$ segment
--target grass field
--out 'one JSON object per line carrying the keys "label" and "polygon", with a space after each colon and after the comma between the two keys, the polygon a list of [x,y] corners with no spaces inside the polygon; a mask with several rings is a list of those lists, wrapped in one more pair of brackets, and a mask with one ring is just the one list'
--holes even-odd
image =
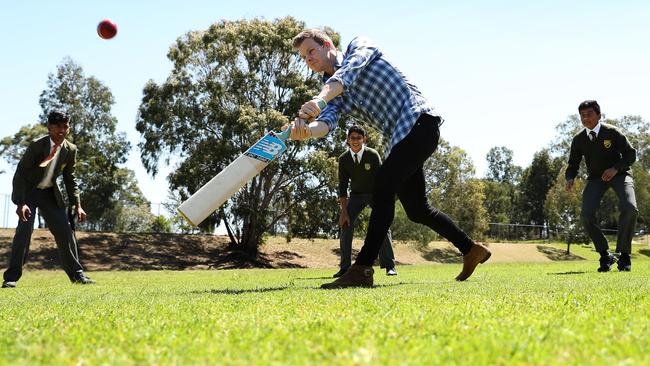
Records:
{"label": "grass field", "polygon": [[595,260],[528,264],[504,263],[482,265],[474,276],[464,283],[452,281],[460,268],[458,264],[399,266],[399,276],[390,278],[377,271],[375,289],[319,290],[319,285],[329,280],[332,269],[105,272],[95,272],[91,276],[99,282],[94,286],[69,285],[62,271],[28,271],[17,289],[2,289],[0,293],[0,363],[4,365],[28,364],[85,365],[113,364],[120,365],[152,364],[323,365],[375,365],[562,364],[650,364],[650,332],[650,263],[647,256],[636,255],[632,273],[597,273]]}

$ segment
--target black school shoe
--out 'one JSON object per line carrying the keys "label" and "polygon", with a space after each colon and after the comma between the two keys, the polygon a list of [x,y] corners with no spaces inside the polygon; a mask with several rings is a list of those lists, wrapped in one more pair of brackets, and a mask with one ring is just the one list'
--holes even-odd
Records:
{"label": "black school shoe", "polygon": [[96,282],[83,274],[84,273],[80,273],[80,274],[75,275],[73,279],[70,281],[74,284],[80,284],[84,285],[95,284]]}
{"label": "black school shoe", "polygon": [[629,254],[622,254],[619,258],[617,263],[617,267],[619,271],[622,271],[627,272],[631,271],[631,259]]}
{"label": "black school shoe", "polygon": [[612,254],[607,254],[609,255],[603,256],[601,254],[600,261],[600,267],[598,268],[598,272],[606,272],[610,271],[611,268],[617,261],[616,257]]}

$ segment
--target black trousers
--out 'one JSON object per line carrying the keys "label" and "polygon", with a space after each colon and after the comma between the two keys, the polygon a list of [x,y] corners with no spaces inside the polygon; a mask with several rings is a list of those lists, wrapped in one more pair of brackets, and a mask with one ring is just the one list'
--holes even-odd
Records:
{"label": "black trousers", "polygon": [[53,189],[35,189],[28,195],[27,204],[33,215],[25,222],[19,220],[13,240],[8,269],[4,273],[4,280],[8,282],[18,281],[22,275],[22,268],[27,259],[36,213],[36,208],[38,208],[56,242],[63,268],[68,276],[72,280],[84,270],[79,262],[76,241],[69,223],[66,209],[58,207]]}
{"label": "black trousers", "polygon": [[[369,205],[373,208],[372,198],[372,194],[357,194],[353,193],[349,196],[347,208],[350,223],[340,230],[340,268],[346,270],[351,266],[352,254],[352,244],[354,233],[354,227],[358,217],[365,207]],[[378,252],[380,265],[381,268],[391,268],[395,267],[394,254],[392,247],[392,240],[389,229]]]}
{"label": "black trousers", "polygon": [[636,221],[638,215],[634,187],[634,181],[632,176],[623,174],[613,177],[609,182],[605,182],[600,179],[592,179],[587,181],[582,197],[582,202],[581,219],[584,227],[588,235],[593,242],[597,251],[602,252],[609,250],[608,242],[597,222],[596,217],[596,213],[599,207],[603,196],[608,189],[612,188],[616,194],[619,200],[619,216],[616,252],[630,254],[631,252],[631,244],[635,229]]}
{"label": "black trousers", "polygon": [[363,265],[372,265],[377,257],[380,248],[394,218],[395,204],[395,195],[399,198],[410,220],[414,222],[426,225],[448,240],[459,249],[462,254],[467,254],[473,242],[446,214],[430,206],[426,196],[423,166],[425,162],[433,153],[437,147],[440,135],[439,130],[440,118],[422,114],[418,119],[408,135],[394,147],[389,155],[379,169],[376,176],[373,195],[374,207],[371,213],[368,230],[364,244],[356,260],[356,264]]}

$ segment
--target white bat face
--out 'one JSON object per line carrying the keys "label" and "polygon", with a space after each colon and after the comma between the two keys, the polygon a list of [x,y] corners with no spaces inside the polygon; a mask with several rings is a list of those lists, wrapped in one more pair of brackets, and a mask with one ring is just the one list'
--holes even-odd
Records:
{"label": "white bat face", "polygon": [[287,148],[283,140],[288,134],[280,135],[270,132],[255,144],[196,192],[187,200],[180,205],[178,211],[195,227],[216,210],[237,191],[252,179],[274,159],[283,153]]}

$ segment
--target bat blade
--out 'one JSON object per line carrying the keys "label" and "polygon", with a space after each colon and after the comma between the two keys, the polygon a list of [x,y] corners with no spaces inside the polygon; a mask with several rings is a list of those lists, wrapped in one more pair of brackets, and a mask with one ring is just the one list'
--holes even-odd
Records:
{"label": "bat blade", "polygon": [[284,139],[289,135],[283,134],[279,136],[274,132],[270,132],[225,168],[178,207],[179,213],[192,225],[196,227],[206,218],[220,207],[234,194],[251,180],[271,162],[286,150]]}

